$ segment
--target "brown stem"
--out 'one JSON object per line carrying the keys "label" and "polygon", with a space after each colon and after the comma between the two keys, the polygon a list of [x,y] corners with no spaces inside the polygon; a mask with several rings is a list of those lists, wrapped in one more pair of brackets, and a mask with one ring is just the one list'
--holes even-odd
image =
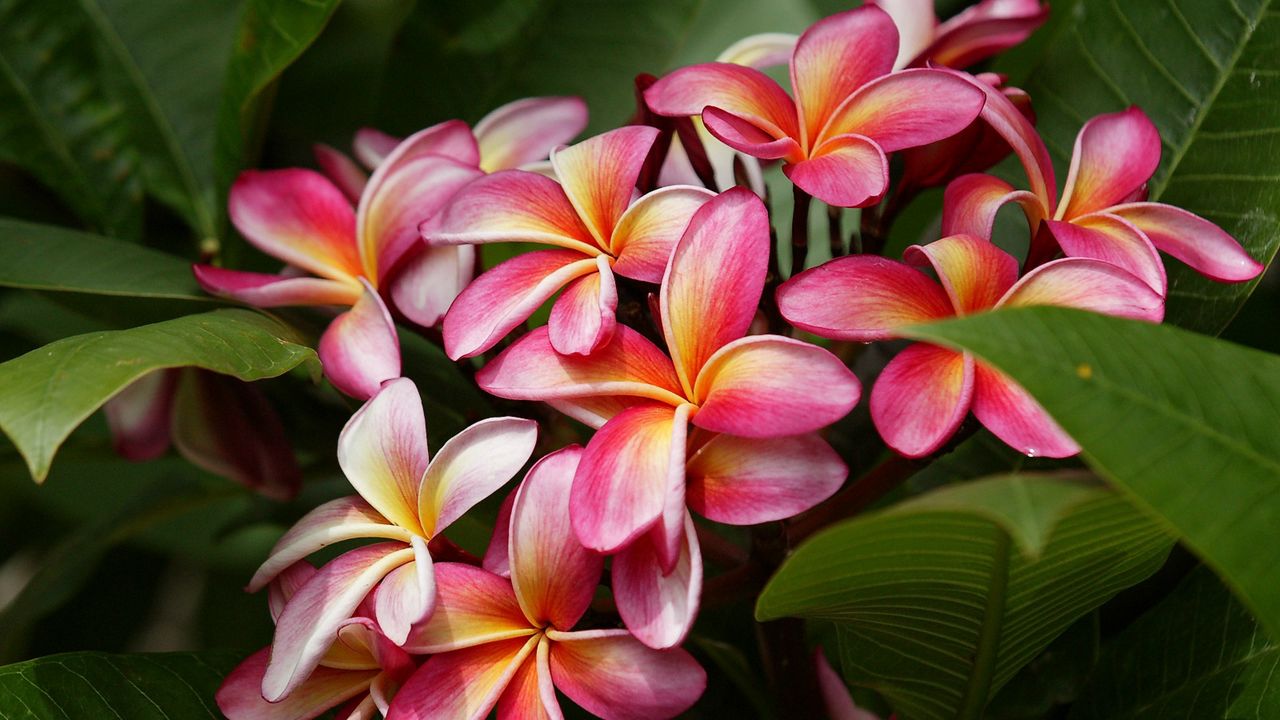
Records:
{"label": "brown stem", "polygon": [[830,254],[833,259],[843,256],[845,252],[843,237],[842,222],[843,214],[842,209],[834,206],[828,206],[827,210],[830,250]]}
{"label": "brown stem", "polygon": [[795,185],[791,233],[792,258],[791,275],[793,276],[804,269],[807,255],[808,242],[808,221],[811,196],[799,187]]}
{"label": "brown stem", "polygon": [[[823,718],[821,695],[811,663],[803,621],[795,618],[786,618],[757,624],[757,642],[769,684],[781,715],[797,718]],[[786,528],[782,523],[769,523],[751,528],[751,564],[764,571],[766,577],[772,574],[786,556],[789,546]]]}
{"label": "brown stem", "polygon": [[894,454],[854,482],[848,485],[825,502],[792,522],[788,530],[788,536],[792,543],[797,543],[817,531],[838,520],[857,514],[884,496],[913,474],[919,467],[919,461],[910,459]]}
{"label": "brown stem", "polygon": [[883,224],[882,206],[862,208],[860,227],[860,253],[870,255],[877,255],[882,254],[886,241]]}
{"label": "brown stem", "polygon": [[728,567],[735,567],[746,563],[748,558],[747,553],[742,548],[710,529],[702,525],[695,525],[698,541],[702,555],[707,559]]}

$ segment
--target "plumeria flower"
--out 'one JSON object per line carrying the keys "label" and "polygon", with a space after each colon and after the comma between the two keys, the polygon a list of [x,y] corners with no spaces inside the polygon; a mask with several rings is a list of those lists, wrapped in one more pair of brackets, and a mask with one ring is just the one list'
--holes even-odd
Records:
{"label": "plumeria flower", "polygon": [[[1137,278],[1113,264],[1086,258],[1064,258],[1041,266],[1019,279],[1017,260],[988,241],[972,236],[953,236],[922,246],[911,246],[904,255],[911,265],[874,256],[846,256],[799,274],[778,288],[778,303],[783,316],[797,327],[828,338],[865,342],[898,338],[902,327],[1004,307],[1054,305],[1079,308],[1121,317],[1158,322],[1163,316],[1163,298]],[[969,412],[1004,442],[1028,455],[1063,457],[1076,454],[1080,449],[1027,392],[1003,374],[968,354],[924,343],[911,344],[883,369],[870,394],[870,410],[874,424],[890,447],[907,457],[922,457],[939,449],[953,434]],[[912,265],[930,267],[940,280],[936,281]]]}
{"label": "plumeria flower", "polygon": [[572,630],[589,607],[602,571],[602,557],[580,545],[569,522],[570,490],[583,450],[573,445],[544,457],[532,468],[516,494],[510,513],[509,579],[469,565],[442,562],[437,568],[439,601],[435,613],[410,636],[404,647],[410,652],[432,655],[399,691],[390,706],[387,720],[480,720],[496,705],[498,718],[562,718],[556,689],[599,718],[671,718],[689,708],[705,690],[706,672],[682,649],[659,651],[648,648],[622,629]]}
{"label": "plumeria flower", "polygon": [[937,65],[963,69],[1021,43],[1046,21],[1049,15],[1049,7],[1038,0],[983,0],[965,9],[945,22],[940,23],[935,12],[935,0],[867,0],[888,12],[899,30],[901,39],[894,68]]}
{"label": "plumeria flower", "polygon": [[[475,138],[462,122],[445,122],[404,140],[387,156],[369,180],[355,209],[339,188],[318,172],[302,169],[244,172],[232,187],[229,198],[230,219],[250,243],[288,264],[286,272],[278,275],[228,270],[206,265],[195,265],[195,275],[206,291],[261,307],[304,305],[352,307],[331,323],[317,347],[327,375],[337,388],[358,399],[368,399],[384,380],[400,376],[399,346],[393,322],[383,298],[390,298],[404,315],[420,323],[437,318],[465,280],[457,276],[457,262],[398,268],[418,240],[417,224],[435,214],[458,189],[479,175]],[[452,279],[435,276],[441,266]]]}
{"label": "plumeria flower", "polygon": [[[276,702],[266,702],[261,693],[262,681],[270,659],[271,647],[263,648],[239,664],[224,680],[215,697],[219,707],[228,720],[309,720],[338,705],[337,720],[373,720],[388,709],[391,697],[418,667],[409,655],[385,637],[369,617],[358,616],[341,623],[315,670],[288,697]],[[315,575],[317,569],[305,562],[298,562],[283,572],[272,582],[269,591],[269,604],[273,620],[277,619],[292,596]]]}
{"label": "plumeria flower", "polygon": [[[557,354],[545,327],[529,332],[481,370],[476,380],[484,390],[504,398],[543,401],[598,429],[587,446],[573,486],[571,512],[573,526],[584,545],[602,553],[618,553],[650,535],[635,551],[657,559],[663,576],[692,574],[694,548],[685,502],[710,518],[745,524],[786,517],[818,502],[834,491],[826,454],[793,455],[801,447],[813,448],[813,441],[779,440],[813,432],[845,416],[861,394],[857,379],[832,353],[808,343],[774,335],[746,336],[763,291],[771,243],[767,213],[760,199],[745,188],[734,188],[708,202],[695,214],[672,252],[659,292],[659,314],[670,357],[637,332],[621,325],[611,343],[586,358]],[[734,438],[709,442],[703,447],[705,468],[685,473],[690,426]],[[663,647],[682,636],[682,619],[667,617],[640,637]],[[626,604],[627,589],[616,586],[620,607]],[[675,592],[689,583],[679,579],[667,586]],[[638,588],[636,598],[654,596]],[[651,567],[638,557],[636,565]]]}
{"label": "plumeria flower", "polygon": [[504,262],[479,277],[460,294],[444,320],[443,335],[446,351],[451,358],[471,357],[488,350],[563,287],[563,291],[553,307],[548,325],[551,344],[563,354],[589,354],[609,341],[614,332],[617,295],[614,274],[646,282],[659,282],[672,246],[695,211],[714,194],[701,187],[669,186],[636,198],[636,179],[659,131],[653,128],[629,125],[554,152],[551,159],[557,181],[540,174],[516,170],[498,172],[471,183],[423,229],[423,237],[435,246],[500,242],[531,242],[556,248],[525,253]]}
{"label": "plumeria flower", "polygon": [[877,715],[858,707],[853,699],[845,682],[829,663],[823,650],[820,646],[814,653],[815,671],[825,707],[830,720],[882,720]]}
{"label": "plumeria flower", "polygon": [[476,423],[445,443],[434,459],[429,458],[421,397],[410,379],[396,379],[389,382],[349,420],[338,441],[338,461],[358,495],[331,500],[304,516],[278,542],[247,588],[252,591],[262,588],[283,570],[327,545],[356,538],[380,538],[388,541],[356,548],[328,562],[292,599],[279,617],[270,662],[263,677],[262,694],[269,702],[285,697],[314,670],[337,628],[348,619],[376,584],[373,614],[381,631],[398,644],[406,640],[411,626],[429,616],[435,603],[435,581],[430,545],[455,520],[514,476],[533,452],[537,430],[534,421],[508,417],[486,419]]}
{"label": "plumeria flower", "polygon": [[654,113],[672,116],[700,116],[709,132],[730,147],[759,159],[783,159],[786,176],[804,191],[834,206],[857,207],[875,203],[887,190],[889,169],[886,153],[927,144],[959,132],[977,117],[983,104],[983,95],[963,79],[938,70],[920,69],[891,72],[898,49],[898,33],[889,15],[875,6],[865,6],[820,20],[799,38],[789,64],[795,101],[775,81],[754,68],[726,63],[708,63],[680,69],[659,80],[644,95]]}
{"label": "plumeria flower", "polygon": [[301,485],[301,473],[280,418],[261,391],[254,385],[195,367],[151,372],[132,383],[103,405],[116,453],[135,463],[160,458],[172,444],[185,459],[204,470],[232,480],[267,497],[280,500],[292,499]]}
{"label": "plumeria flower", "polygon": [[1029,268],[1053,256],[1059,248],[1068,256],[1095,258],[1116,264],[1144,280],[1163,296],[1167,290],[1167,278],[1159,250],[1170,254],[1211,279],[1236,283],[1254,278],[1264,269],[1228,234],[1210,222],[1184,210],[1163,203],[1145,202],[1146,186],[1159,164],[1161,145],[1157,129],[1140,109],[1133,107],[1122,112],[1097,116],[1085,124],[1077,138],[1061,202],[1056,199],[1054,174],[1047,150],[1030,124],[1004,98],[991,91],[984,114],[1017,152],[1030,181],[1030,191],[1016,190],[1003,180],[987,175],[966,175],[949,184],[944,199],[943,233],[950,234],[967,233],[990,238],[997,210],[1008,201],[1020,204],[1034,235],[1027,262]]}

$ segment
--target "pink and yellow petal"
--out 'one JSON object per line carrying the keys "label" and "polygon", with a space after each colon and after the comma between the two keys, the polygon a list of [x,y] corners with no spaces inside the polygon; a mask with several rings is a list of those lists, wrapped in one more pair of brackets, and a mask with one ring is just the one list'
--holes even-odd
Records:
{"label": "pink and yellow petal", "polygon": [[383,161],[400,143],[401,139],[376,129],[367,127],[358,129],[354,136],[352,146],[353,152],[358,161],[371,171],[379,166]]}
{"label": "pink and yellow petal", "polygon": [[606,255],[596,256],[596,272],[586,274],[570,282],[553,306],[548,323],[549,339],[556,352],[566,355],[589,355],[611,340],[616,326],[616,313],[618,298],[615,280]]}
{"label": "pink and yellow petal", "polygon": [[193,265],[193,272],[197,281],[206,292],[218,296],[232,299],[258,307],[353,305],[361,298],[362,286],[354,279],[335,280],[310,277],[300,277],[223,269],[209,265]]}
{"label": "pink and yellow petal", "polygon": [[627,126],[591,138],[552,153],[551,160],[564,192],[601,249],[609,248],[615,226],[631,202],[640,171],[658,134],[655,128],[644,126]]}
{"label": "pink and yellow petal", "polygon": [[783,166],[784,173],[800,189],[830,205],[838,207],[863,207],[878,202],[888,188],[889,166],[884,151],[870,139],[859,135],[842,135],[825,140],[810,159]]}
{"label": "pink and yellow petal", "polygon": [[938,22],[934,8],[934,0],[870,0],[869,4],[874,4],[889,14],[898,30],[899,38],[898,52],[894,64],[894,68],[907,67],[933,40]]}
{"label": "pink and yellow petal", "polygon": [[689,709],[706,688],[706,671],[683,649],[657,650],[646,647],[623,630],[600,630],[573,633],[551,633],[550,667],[555,686],[581,707],[606,720],[649,720],[674,717]]}
{"label": "pink and yellow petal", "polygon": [[496,491],[519,472],[532,454],[538,435],[537,423],[527,419],[511,417],[499,417],[482,420],[470,426],[449,440],[441,447],[423,475],[417,508],[421,523],[429,538],[441,532],[476,504]]}
{"label": "pink and yellow petal", "polygon": [[378,294],[366,282],[364,295],[351,309],[334,319],[321,337],[317,349],[326,377],[342,392],[359,400],[365,400],[373,396],[385,381],[400,377],[401,363],[399,342],[394,323],[389,312]]}
{"label": "pink and yellow petal", "polygon": [[358,203],[368,180],[368,175],[360,165],[343,153],[327,145],[317,143],[313,148],[313,154],[321,170],[343,193],[352,205]]}
{"label": "pink and yellow petal", "polygon": [[1153,244],[1137,227],[1119,217],[1105,213],[1096,213],[1078,218],[1070,223],[1061,221],[1046,221],[1045,225],[1065,255],[1099,260],[1118,266],[1143,280],[1156,292],[1162,295],[1166,293],[1167,279],[1162,260]]}
{"label": "pink and yellow petal", "polygon": [[985,93],[972,82],[953,74],[930,69],[913,69],[893,73],[876,79],[857,90],[828,121],[815,144],[819,153],[824,138],[853,134],[868,138],[887,153],[907,148],[923,146],[952,136],[969,126],[979,115],[985,103]]}
{"label": "pink and yellow petal", "polygon": [[550,642],[542,638],[533,657],[526,659],[510,682],[498,701],[496,712],[498,720],[562,720],[563,716],[556,694],[550,671],[549,658]]}
{"label": "pink and yellow petal", "polygon": [[549,177],[520,170],[508,170],[481,177],[460,190],[442,210],[421,227],[422,235],[431,244],[477,244],[499,242],[528,242],[554,245],[580,251],[591,256],[601,253],[602,248],[585,225],[561,185]]}
{"label": "pink and yellow petal", "polygon": [[474,134],[479,147],[480,169],[487,173],[519,167],[529,163],[547,159],[552,149],[568,142],[582,132],[588,122],[588,109],[582,99],[575,97],[532,97],[510,102],[490,112],[475,125]]}
{"label": "pink and yellow petal", "polygon": [[277,702],[268,702],[262,697],[261,687],[270,654],[270,648],[264,648],[243,661],[224,679],[215,697],[218,707],[228,720],[295,720],[317,716],[351,698],[356,697],[367,691],[369,684],[378,673],[377,669],[357,671],[317,668],[308,680],[295,689],[288,697]]}
{"label": "pink and yellow petal", "polygon": [[1160,250],[1173,256],[1207,277],[1222,282],[1242,282],[1258,276],[1266,267],[1252,258],[1235,239],[1216,225],[1187,211],[1171,206],[1158,203],[1138,202],[1113,206],[1106,211],[1122,218],[1136,227]]}
{"label": "pink and yellow petal", "polygon": [[903,350],[882,371],[871,391],[869,404],[873,422],[888,446],[906,457],[924,457],[934,452],[949,440],[969,412],[974,390],[974,363],[968,355],[924,343],[916,343]]}
{"label": "pink and yellow petal", "polygon": [[777,137],[769,131],[761,128],[749,120],[715,106],[709,106],[702,111],[701,119],[707,132],[727,147],[749,156],[763,160],[782,159],[797,161],[804,157],[803,149],[792,136]]}
{"label": "pink and yellow petal", "polygon": [[759,70],[730,63],[719,62],[701,64],[679,69],[662,78],[644,93],[645,101],[654,112],[660,115],[684,117],[701,115],[706,107],[715,107],[756,127],[764,134],[776,139],[787,137],[799,138],[795,104],[778,84]]}
{"label": "pink and yellow petal", "polygon": [[487,716],[520,668],[536,650],[538,638],[528,638],[494,642],[432,656],[398,691],[387,712],[387,720],[437,720],[444,717],[453,720],[480,720]]}
{"label": "pink and yellow petal", "polygon": [[594,429],[598,429],[610,419],[626,409],[647,402],[644,398],[625,396],[595,396],[567,399],[550,400],[546,403],[564,414]]}
{"label": "pink and yellow petal", "polygon": [[643,196],[629,207],[619,220],[612,238],[611,251],[617,259],[613,266],[613,271],[628,278],[660,284],[673,248],[686,229],[693,215],[716,194],[703,188],[688,186],[662,187]]}
{"label": "pink and yellow petal", "polygon": [[1030,226],[1034,228],[1049,214],[1034,194],[1024,191],[1018,191],[1004,181],[989,175],[975,173],[961,176],[948,184],[944,194],[942,227],[941,231],[944,236],[959,235],[970,235],[985,239],[991,238],[997,213],[1006,203],[1016,202],[1021,206]]}
{"label": "pink and yellow petal", "polygon": [[431,614],[436,602],[436,585],[432,559],[424,539],[419,536],[412,536],[411,543],[414,553],[414,560],[391,571],[378,585],[374,594],[375,615],[378,626],[390,641],[398,646],[405,643],[413,626],[423,621]]}
{"label": "pink and yellow petal", "polygon": [[956,235],[943,238],[923,246],[911,246],[903,255],[907,261],[918,266],[930,265],[937,275],[958,315],[965,315],[991,309],[1018,279],[1018,264],[1015,259],[988,240],[968,235]]}
{"label": "pink and yellow petal", "polygon": [[973,407],[975,417],[1005,443],[1028,456],[1059,458],[1077,454],[1081,449],[1034,399],[1031,395],[1001,372],[981,363],[975,363],[976,367]]}
{"label": "pink and yellow petal", "polygon": [[713,521],[735,525],[751,525],[788,518],[807,510],[834,494],[848,477],[848,468],[830,445],[817,434],[812,433],[772,439],[745,438],[722,434],[716,435],[690,457],[686,467],[687,483],[686,496],[689,508]]}
{"label": "pink and yellow petal", "polygon": [[1077,308],[1130,319],[1158,322],[1163,319],[1164,297],[1140,279],[1125,270],[1107,262],[1085,258],[1065,258],[1042,265],[1026,275],[1001,299],[1000,306],[1019,306],[1052,305]]}
{"label": "pink and yellow petal", "polygon": [[[1028,178],[1028,189],[1037,199],[1046,216],[1056,207],[1056,181],[1052,161],[1047,148],[1039,136],[1032,121],[1013,101],[991,85],[973,77],[971,82],[986,95],[986,101],[982,109],[981,116],[995,132],[1003,138],[1018,157]],[[963,73],[953,72],[957,77],[971,78]],[[1037,221],[1032,221],[1033,228]]]}
{"label": "pink and yellow petal", "polygon": [[1021,43],[1049,18],[1049,7],[1038,0],[984,0],[959,13],[937,28],[937,38],[929,48],[921,54],[921,59],[936,64],[956,68],[964,68],[979,62]]}
{"label": "pink and yellow petal", "polygon": [[1085,124],[1077,138],[1061,204],[1055,218],[1068,220],[1124,202],[1150,179],[1159,164],[1161,148],[1160,133],[1140,109],[1132,107],[1125,111],[1097,116]]}
{"label": "pink and yellow petal", "polygon": [[420,394],[413,382],[407,379],[397,379],[389,382],[348,421],[338,440],[338,461],[346,477],[365,500],[387,519],[413,534],[426,535],[419,521],[419,487],[429,462],[425,418]]}
{"label": "pink and yellow petal", "polygon": [[633,543],[616,555],[612,567],[612,588],[619,614],[628,629],[640,642],[653,649],[667,649],[680,645],[688,635],[699,609],[703,575],[702,561],[694,524],[682,508],[679,552],[670,570],[665,571],[655,543],[661,541],[650,534]]}
{"label": "pink and yellow petal", "polygon": [[536,632],[521,610],[510,582],[506,579],[482,569],[460,563],[437,563],[435,567],[437,591],[436,607],[427,621],[413,629],[403,648],[412,654],[439,654],[500,641],[531,636]]}
{"label": "pink and yellow petal", "polygon": [[429,247],[419,242],[417,247],[408,251],[391,277],[388,292],[395,307],[404,317],[422,327],[434,327],[439,323],[457,297],[473,278],[475,265],[475,247],[466,245]]}

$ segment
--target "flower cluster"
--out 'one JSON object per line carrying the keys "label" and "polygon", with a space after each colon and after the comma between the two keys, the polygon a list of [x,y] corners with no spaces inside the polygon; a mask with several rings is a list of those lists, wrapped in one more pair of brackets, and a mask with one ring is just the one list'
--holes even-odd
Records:
{"label": "flower cluster", "polygon": [[[929,1],[881,0],[819,21],[798,37],[773,34],[746,38],[713,62],[642,80],[639,122],[564,147],[586,127],[586,106],[571,98],[530,98],[499,108],[473,127],[450,120],[401,140],[370,129],[356,134],[354,160],[329,147],[315,149],[320,168],[245,172],[230,191],[230,219],[249,242],[287,264],[277,276],[197,265],[196,278],[212,293],[262,307],[303,305],[343,307],[318,342],[325,374],[336,389],[364,403],[338,438],[337,460],[356,494],[315,507],[281,538],[248,586],[269,591],[276,637],[229,675],[217,699],[229,718],[308,718],[341,704],[340,717],[453,718],[562,716],[556,691],[605,718],[665,718],[687,710],[702,694],[707,676],[682,645],[697,616],[703,586],[702,521],[749,526],[794,517],[828,499],[845,482],[849,469],[821,433],[858,405],[862,386],[834,345],[806,341],[800,330],[834,341],[875,342],[901,338],[907,326],[1013,306],[1056,304],[1152,322],[1162,320],[1167,287],[1160,250],[1222,282],[1249,280],[1262,268],[1217,226],[1180,209],[1145,200],[1159,157],[1159,133],[1137,107],[1092,119],[1081,131],[1061,199],[1025,93],[963,69],[1021,41],[1047,17],[1039,0],[986,0],[939,25]],[[878,374],[868,398],[871,417],[886,445],[907,458],[942,450],[969,416],[1025,454],[1065,458],[1080,449],[1028,393],[995,368],[963,352],[917,342],[901,349]],[[429,454],[421,395],[402,370],[396,323],[434,329],[448,356],[474,369],[477,386],[500,399],[541,403],[592,431],[584,446],[549,447],[505,500],[484,558],[471,556],[444,537],[450,525],[509,482],[542,446],[535,421],[513,417],[482,419]],[[762,177],[779,163],[805,213],[810,198],[887,220],[921,188],[946,185],[941,237],[890,260],[869,244],[807,271],[800,266],[783,282]],[[1012,200],[1026,213],[1030,251],[1020,260],[991,242],[996,211]],[[476,276],[477,244],[537,244]],[[1012,151],[1026,170],[1025,190],[981,173]],[[331,544],[370,539],[315,568],[307,559]],[[790,93],[760,69],[782,64],[790,69]],[[546,325],[530,328],[530,318],[550,302]],[[145,407],[121,418],[150,418]],[[792,245],[804,242],[802,217]]]}

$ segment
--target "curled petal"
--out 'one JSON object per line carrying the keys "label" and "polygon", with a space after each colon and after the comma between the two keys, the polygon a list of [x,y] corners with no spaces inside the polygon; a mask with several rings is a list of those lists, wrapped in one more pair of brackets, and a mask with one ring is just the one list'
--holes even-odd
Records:
{"label": "curled petal", "polygon": [[280,616],[288,602],[318,571],[313,565],[305,561],[298,561],[287,567],[276,575],[270,583],[268,591],[268,607],[273,623],[278,622]]}
{"label": "curled petal", "polygon": [[586,140],[570,147],[553,152],[551,160],[566,195],[600,247],[608,249],[617,222],[631,202],[640,170],[658,134],[658,129],[645,126],[626,126]]}
{"label": "curled petal", "polygon": [[1056,458],[1067,457],[1077,454],[1081,449],[1026,391],[1001,372],[981,363],[976,363],[973,409],[975,417],[1005,443],[1027,455]]}
{"label": "curled petal", "polygon": [[783,171],[790,180],[804,191],[830,205],[838,207],[863,207],[878,202],[888,188],[889,166],[884,151],[870,139],[859,135],[840,135],[825,140],[810,159],[784,166]]}
{"label": "curled petal", "polygon": [[1209,278],[1226,282],[1242,282],[1258,276],[1265,268],[1245,251],[1235,239],[1216,225],[1187,211],[1172,206],[1156,203],[1139,202],[1112,206],[1107,212],[1122,218],[1142,231],[1158,249],[1175,257]]}
{"label": "curled petal", "polygon": [[645,101],[656,114],[670,116],[698,116],[708,107],[715,107],[748,123],[772,138],[799,137],[795,105],[791,99],[776,82],[758,70],[735,64],[716,62],[681,68],[660,79],[644,93]]}
{"label": "curled petal", "polygon": [[973,236],[957,235],[943,238],[923,246],[911,246],[904,254],[905,260],[917,265],[931,265],[946,291],[957,314],[966,315],[992,308],[1018,279],[1018,263],[1014,258],[989,241]]}
{"label": "curled petal", "polygon": [[458,563],[438,563],[435,567],[437,586],[436,607],[427,622],[414,628],[403,647],[406,651],[416,654],[438,654],[507,639],[528,637],[536,632],[521,611],[510,581],[481,569]]}
{"label": "curled petal", "polygon": [[716,62],[729,63],[760,69],[787,64],[792,55],[799,36],[787,33],[761,33],[742,38],[728,47],[716,58]]}
{"label": "curled petal", "polygon": [[432,559],[424,539],[414,535],[411,541],[414,552],[414,561],[402,565],[389,573],[378,585],[374,595],[375,614],[378,626],[390,641],[398,645],[405,643],[412,627],[427,618],[434,608],[436,600],[436,586]]}
{"label": "curled petal", "polygon": [[624,630],[598,630],[572,633],[555,633],[550,653],[551,674],[557,688],[584,709],[607,720],[646,720],[675,717],[692,706],[706,688],[706,673],[690,654],[681,649],[659,651],[646,647]]}
{"label": "curled petal", "polygon": [[215,698],[219,708],[228,720],[292,720],[315,717],[347,700],[367,691],[369,684],[380,672],[376,669],[359,671],[343,670],[320,667],[285,699],[273,703],[265,700],[261,693],[262,681],[270,654],[270,648],[263,648],[239,664],[223,681]]}
{"label": "curled petal", "polygon": [[449,440],[441,447],[423,475],[417,506],[423,528],[430,537],[440,533],[477,503],[492,494],[516,474],[532,454],[537,438],[537,422],[523,418],[501,417],[482,420],[470,426]]}
{"label": "curled petal", "polygon": [[587,126],[588,112],[585,102],[578,97],[535,97],[512,101],[490,112],[475,125],[474,134],[479,147],[480,169],[487,173],[520,167],[528,163],[547,159],[552,149],[566,143],[579,134]]}
{"label": "curled petal", "polygon": [[897,452],[908,457],[923,457],[937,450],[953,435],[968,413],[973,395],[974,379],[974,363],[968,355],[924,343],[917,343],[909,346],[890,361],[877,379],[870,396],[870,409],[873,421],[886,443]]}
{"label": "curled petal", "polygon": [[343,153],[327,145],[317,143],[313,148],[313,154],[321,170],[343,193],[353,205],[359,202],[368,179],[367,173],[353,160]]}
{"label": "curled petal", "polygon": [[704,109],[701,117],[705,128],[712,136],[731,148],[752,157],[766,160],[786,158],[796,161],[804,156],[803,150],[797,141],[790,136],[777,137],[746,119],[715,106],[709,106]]}
{"label": "curled petal", "polygon": [[175,394],[180,374],[179,370],[162,370],[146,374],[120,391],[103,406],[112,437],[115,452],[128,460],[138,462],[159,458],[169,448]]}
{"label": "curled petal", "polygon": [[612,270],[623,276],[647,282],[660,283],[673,248],[686,229],[693,215],[715,194],[703,188],[688,186],[662,187],[645,195],[631,205],[619,220],[613,236],[611,250],[617,258]]}
{"label": "curled petal", "polygon": [[536,649],[539,639],[529,638],[493,642],[437,655],[429,659],[405,684],[397,693],[387,713],[387,720],[436,720],[442,718],[453,720],[480,720],[488,715],[516,673]]}
{"label": "curled petal", "polygon": [[366,283],[364,295],[351,309],[335,318],[320,339],[317,350],[327,378],[343,393],[363,401],[374,395],[384,381],[399,377],[401,372],[400,347],[393,320],[378,294]]}
{"label": "curled petal", "polygon": [[208,293],[263,308],[302,305],[330,305],[349,306],[358,301],[362,291],[361,285],[354,280],[335,280],[310,277],[292,277],[281,275],[229,270],[207,265],[193,265],[193,272],[201,287]]}
{"label": "curled petal", "polygon": [[1152,177],[1159,163],[1161,146],[1158,130],[1140,109],[1132,107],[1125,111],[1097,116],[1086,123],[1077,137],[1061,205],[1056,218],[1069,220],[1122,203]]}
{"label": "curled petal", "polygon": [[1042,265],[1026,275],[1000,301],[999,306],[1054,305],[1077,308],[1130,319],[1159,322],[1163,319],[1164,298],[1144,282],[1130,273],[1110,263],[1086,258],[1065,258]]}
{"label": "curled petal", "polygon": [[770,439],[756,439],[720,434],[715,436],[692,455],[687,462],[687,502],[691,509],[714,521],[734,525],[751,525],[788,518],[807,510],[834,494],[848,477],[848,468],[828,443],[815,433]]}
{"label": "curled petal", "polygon": [[971,82],[949,73],[928,69],[913,69],[893,73],[871,81],[850,97],[830,119],[820,134],[822,138],[854,134],[869,138],[887,154],[905,148],[922,146],[954,135],[970,125],[978,116],[985,102],[985,94]]}
{"label": "curled petal", "polygon": [[665,572],[653,537],[646,536],[631,544],[616,556],[612,568],[612,587],[619,613],[630,632],[645,645],[657,649],[675,648],[684,641],[697,615],[701,595],[703,572],[701,555],[693,523],[687,512],[682,510],[679,552],[671,569]]}
{"label": "curled petal", "polygon": [[1008,144],[1018,157],[1028,177],[1029,189],[1047,216],[1056,206],[1056,182],[1052,162],[1047,149],[1031,121],[1018,106],[1001,92],[982,80],[962,73],[947,71],[972,83],[987,96],[980,115]]}
{"label": "curled petal", "polygon": [[858,255],[840,258],[803,272],[783,284],[776,295],[782,316],[799,328],[827,338],[866,342],[893,338],[898,328],[908,325],[923,323],[955,315],[945,291],[924,273],[905,264],[876,256]]}
{"label": "curled petal", "polygon": [[1094,213],[1069,222],[1046,220],[1046,225],[1065,255],[1072,257],[1092,258],[1113,264],[1139,277],[1160,295],[1165,294],[1167,281],[1163,263],[1156,248],[1140,230],[1125,220],[1107,213]]}
{"label": "curled petal", "polygon": [[400,143],[401,139],[373,128],[360,128],[355,134],[352,145],[355,156],[365,167],[371,170],[380,165],[385,157],[393,151]]}
{"label": "curled petal", "polygon": [[810,343],[774,335],[744,337],[725,346],[708,360],[697,380],[695,395],[700,407],[692,422],[701,428],[745,437],[766,438],[800,434],[817,430],[842,418],[855,406],[860,396],[860,385],[857,379],[839,359],[828,351]]}
{"label": "curled petal", "polygon": [[925,61],[954,68],[965,68],[1021,43],[1049,18],[1049,6],[1042,6],[1039,0],[985,0],[966,9],[937,28],[937,38],[926,50],[920,53],[917,64]]}
{"label": "curled petal", "polygon": [[951,182],[945,189],[941,233],[945,236],[965,234],[987,239],[991,238],[996,216],[1001,207],[1009,202],[1019,202],[1033,229],[1050,211],[1042,206],[1036,196],[1026,191],[1017,191],[1002,180],[986,174],[968,174],[960,177]]}
{"label": "curled petal", "polygon": [[497,719],[502,720],[562,720],[563,715],[559,705],[550,671],[549,660],[550,642],[544,639],[539,642],[535,655],[524,662],[499,699],[497,707]]}
{"label": "curled petal", "polygon": [[390,521],[413,534],[426,535],[419,522],[419,487],[429,462],[425,421],[421,398],[415,385],[409,379],[397,379],[389,382],[350,419],[340,435],[338,443],[338,461],[345,475],[360,495]]}
{"label": "curled petal", "polygon": [[447,205],[421,228],[423,237],[431,244],[476,244],[498,242],[528,242],[554,245],[580,251],[591,256],[598,255],[602,248],[585,225],[559,183],[549,177],[520,170],[508,170],[494,173],[477,179],[458,192]]}
{"label": "curled petal", "polygon": [[428,247],[421,245],[408,253],[391,279],[389,291],[394,305],[406,318],[423,327],[432,327],[438,324],[459,294],[472,279],[475,265],[475,248],[469,245]]}
{"label": "curled petal", "polygon": [[509,551],[510,529],[511,514],[518,488],[508,494],[501,503],[489,544],[483,557],[482,567],[492,573],[507,578],[511,576]]}
{"label": "curled petal", "polygon": [[362,271],[355,241],[355,215],[347,199],[333,183],[317,172],[301,169],[243,172],[232,186],[228,199],[228,211],[232,222],[244,237],[264,252],[289,264],[330,279],[349,280],[360,275]]}
{"label": "curled petal", "polygon": [[868,4],[874,4],[889,13],[898,31],[900,40],[897,55],[894,62],[894,68],[904,68],[932,42],[938,22],[934,8],[934,0],[869,0]]}
{"label": "curled petal", "polygon": [[597,272],[586,274],[570,282],[553,306],[548,325],[550,342],[557,352],[567,355],[589,355],[611,339],[616,325],[615,313],[618,299],[614,276],[605,255],[596,256]]}
{"label": "curled petal", "polygon": [[476,140],[467,124],[459,120],[449,120],[421,130],[402,140],[377,130],[365,128],[357,132],[353,147],[358,159],[372,170],[386,163],[402,162],[429,155],[446,157],[474,167],[479,164],[479,151]]}

